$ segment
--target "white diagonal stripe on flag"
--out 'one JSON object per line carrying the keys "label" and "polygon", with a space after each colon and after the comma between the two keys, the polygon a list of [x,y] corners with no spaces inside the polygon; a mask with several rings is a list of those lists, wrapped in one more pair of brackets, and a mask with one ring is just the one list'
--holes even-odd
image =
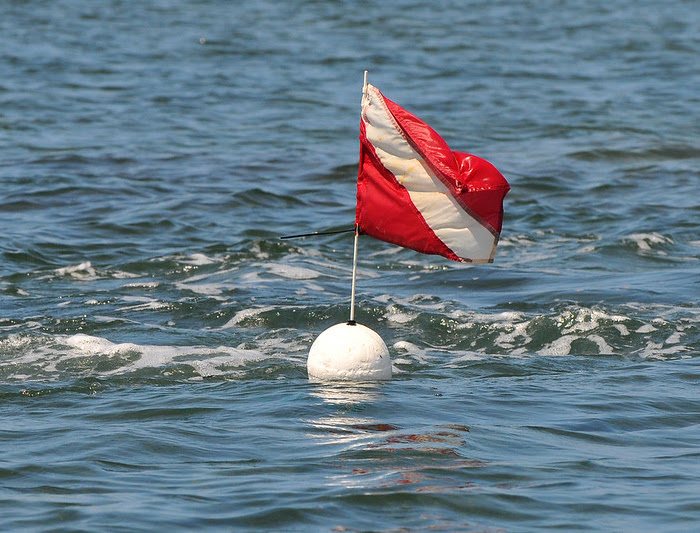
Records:
{"label": "white diagonal stripe on flag", "polygon": [[495,251],[496,239],[492,232],[462,208],[445,186],[435,175],[423,158],[404,137],[378,90],[370,85],[368,89],[369,105],[364,107],[362,118],[365,123],[366,135],[382,164],[407,191],[412,202],[436,236],[460,258],[473,258],[474,262],[483,262],[492,260]]}

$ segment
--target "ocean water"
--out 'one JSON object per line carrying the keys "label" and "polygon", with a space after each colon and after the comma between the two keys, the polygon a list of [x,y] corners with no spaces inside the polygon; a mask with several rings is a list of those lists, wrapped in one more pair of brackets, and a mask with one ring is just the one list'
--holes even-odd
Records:
{"label": "ocean water", "polygon": [[[0,523],[5,531],[269,530],[278,531],[691,531],[700,528],[700,175],[700,5],[692,0],[390,2],[287,2],[30,0],[2,2],[0,23]],[[394,380],[377,384],[324,384],[308,382],[305,357],[319,332],[348,318],[353,235],[282,241],[280,235],[352,227],[359,146],[359,106],[364,68],[384,94],[431,124],[455,150],[471,152],[493,162],[511,183],[499,249],[494,264],[468,266],[361,237],[356,318],[379,333],[390,347]]]}

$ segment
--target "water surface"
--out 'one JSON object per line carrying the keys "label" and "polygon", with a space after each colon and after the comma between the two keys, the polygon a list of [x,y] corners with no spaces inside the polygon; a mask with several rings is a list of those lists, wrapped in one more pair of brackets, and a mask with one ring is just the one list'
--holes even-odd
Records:
{"label": "water surface", "polygon": [[[0,521],[10,530],[240,530],[689,531],[700,521],[700,413],[697,400],[700,353],[700,150],[699,146],[700,10],[695,2],[460,2],[221,2],[216,0],[135,2],[6,2],[0,22],[0,228],[0,425]],[[353,226],[360,102],[363,69],[387,96],[429,122],[455,148],[492,161],[512,184],[496,263],[470,267],[364,238],[360,242],[357,318],[384,337],[392,357],[395,378],[387,384],[310,384],[305,373],[308,348],[322,330],[348,318],[353,237],[346,235],[282,242],[279,235]]]}

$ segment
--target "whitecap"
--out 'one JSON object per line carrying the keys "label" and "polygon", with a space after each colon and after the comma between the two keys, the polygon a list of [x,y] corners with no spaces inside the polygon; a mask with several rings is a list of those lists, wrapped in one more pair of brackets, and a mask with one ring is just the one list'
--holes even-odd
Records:
{"label": "whitecap", "polygon": [[634,332],[639,333],[648,333],[653,332],[657,330],[657,328],[656,328],[650,324],[646,324],[641,326]]}
{"label": "whitecap", "polygon": [[627,316],[613,315],[594,309],[581,308],[575,311],[562,313],[558,320],[561,325],[570,322],[573,317],[573,325],[562,329],[562,334],[567,334],[577,332],[584,332],[599,328],[601,320],[608,320],[614,322],[622,322],[628,320]]}
{"label": "whitecap", "polygon": [[657,343],[650,340],[645,347],[639,351],[639,356],[645,359],[660,360],[666,359],[670,355],[674,355],[687,350],[683,345],[676,345],[664,348],[662,343]]}
{"label": "whitecap", "polygon": [[223,291],[225,287],[225,284],[209,283],[203,283],[197,284],[185,282],[180,283],[176,283],[176,287],[181,290],[187,290],[197,294],[214,297],[215,299],[222,300],[226,299],[219,296]]}
{"label": "whitecap", "polygon": [[386,317],[387,321],[400,324],[404,324],[413,321],[417,317],[417,313],[407,312],[398,310],[397,306],[390,306],[384,316]]}
{"label": "whitecap", "polygon": [[264,306],[264,307],[245,309],[237,312],[227,323],[223,325],[220,329],[224,329],[229,328],[236,326],[245,320],[253,317],[257,317],[259,314],[276,309],[276,306]]}
{"label": "whitecap", "polygon": [[199,266],[211,264],[217,262],[217,260],[209,257],[204,254],[200,253],[194,253],[190,255],[185,259],[181,261],[185,263],[196,266]]}
{"label": "whitecap", "polygon": [[613,355],[614,353],[613,349],[609,345],[602,336],[598,335],[591,335],[586,338],[596,344],[597,344],[599,350],[599,354],[606,355]]}
{"label": "whitecap", "polygon": [[87,355],[104,355],[109,356],[132,353],[139,354],[138,358],[129,362],[120,368],[105,372],[102,375],[109,375],[122,374],[146,368],[160,368],[170,364],[181,363],[187,364],[198,370],[202,370],[201,376],[209,376],[226,374],[226,368],[240,366],[251,361],[262,359],[266,357],[262,352],[255,350],[249,350],[224,346],[213,347],[195,346],[188,347],[155,345],[143,345],[132,343],[114,343],[104,338],[81,334],[76,334],[58,341],[63,344],[70,347],[74,351],[63,354],[63,358],[80,357]]}
{"label": "whitecap", "polygon": [[635,244],[640,251],[651,251],[654,245],[670,244],[674,242],[672,238],[660,234],[656,232],[650,233],[638,233],[627,235],[621,239],[625,242],[631,242]]}
{"label": "whitecap", "polygon": [[269,273],[288,279],[295,280],[301,280],[314,279],[320,276],[320,272],[309,268],[289,265],[275,264],[271,264],[266,267]]}
{"label": "whitecap", "polygon": [[140,275],[139,274],[122,271],[112,271],[111,273],[110,271],[110,276],[116,279],[131,279],[140,277]]}
{"label": "whitecap", "polygon": [[91,279],[97,277],[97,273],[90,261],[67,266],[56,269],[55,272],[58,276],[71,277],[82,279]]}
{"label": "whitecap", "polygon": [[613,326],[619,331],[622,336],[627,336],[630,334],[628,328],[623,324],[614,324]]}
{"label": "whitecap", "polygon": [[156,281],[149,281],[147,282],[138,282],[128,283],[121,286],[124,288],[138,288],[151,289],[156,288],[160,286],[160,282]]}
{"label": "whitecap", "polygon": [[505,349],[513,349],[516,340],[520,342],[520,344],[528,344],[531,340],[531,336],[527,333],[527,329],[531,321],[524,321],[526,322],[517,323],[507,328],[510,331],[500,332],[498,337],[494,341],[495,344]]}
{"label": "whitecap", "polygon": [[537,353],[544,356],[562,356],[570,354],[572,342],[580,337],[573,335],[564,335],[550,343],[544,348],[538,351]]}
{"label": "whitecap", "polygon": [[[392,361],[395,364],[409,364],[416,361],[422,364],[428,363],[431,358],[428,355],[428,351],[408,341],[402,340],[395,342],[392,346],[392,348],[400,352],[400,356]],[[407,357],[411,356],[413,361]]]}
{"label": "whitecap", "polygon": [[27,347],[32,341],[31,337],[26,335],[18,334],[11,334],[4,339],[0,339],[0,353],[3,353],[8,350],[14,350]]}
{"label": "whitecap", "polygon": [[681,338],[682,334],[680,331],[677,331],[671,335],[665,340],[665,344],[677,344],[681,342]]}
{"label": "whitecap", "polygon": [[171,307],[170,303],[147,297],[129,296],[125,296],[121,299],[126,302],[135,302],[131,305],[122,306],[116,310],[120,311],[134,311],[153,310],[166,309]]}

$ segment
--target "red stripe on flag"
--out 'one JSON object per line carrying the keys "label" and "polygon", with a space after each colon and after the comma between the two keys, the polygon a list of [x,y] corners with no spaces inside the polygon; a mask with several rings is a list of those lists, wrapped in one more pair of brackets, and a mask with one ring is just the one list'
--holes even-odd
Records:
{"label": "red stripe on flag", "polygon": [[[437,237],[413,203],[408,192],[381,163],[371,143],[367,140],[364,124],[361,124],[360,172],[358,176],[356,222],[360,226],[363,233],[384,241],[413,249],[422,253],[442,255],[452,260],[463,261]],[[381,212],[381,218],[376,215]]]}
{"label": "red stripe on flag", "polygon": [[408,143],[419,153],[455,199],[464,209],[497,237],[502,229],[503,208],[502,202],[510,187],[500,172],[489,162],[474,155],[452,151],[442,137],[426,123],[380,93],[399,130]]}

